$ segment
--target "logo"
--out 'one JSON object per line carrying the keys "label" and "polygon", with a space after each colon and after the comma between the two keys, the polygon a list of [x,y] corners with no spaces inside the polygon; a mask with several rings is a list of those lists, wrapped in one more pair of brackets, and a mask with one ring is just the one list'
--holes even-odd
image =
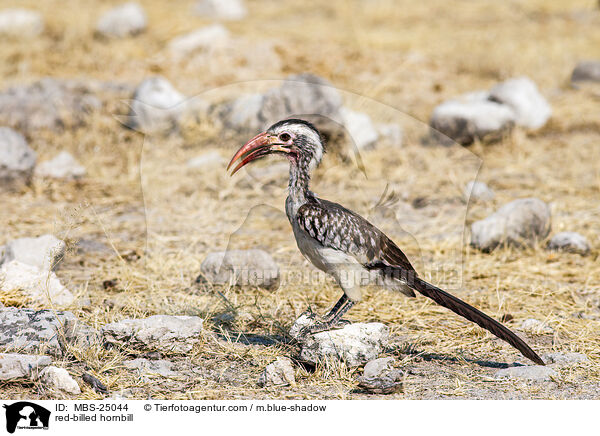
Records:
{"label": "logo", "polygon": [[22,401],[8,405],[4,405],[6,416],[6,428],[9,433],[14,433],[16,429],[48,429],[50,417],[50,411],[41,406],[31,402]]}

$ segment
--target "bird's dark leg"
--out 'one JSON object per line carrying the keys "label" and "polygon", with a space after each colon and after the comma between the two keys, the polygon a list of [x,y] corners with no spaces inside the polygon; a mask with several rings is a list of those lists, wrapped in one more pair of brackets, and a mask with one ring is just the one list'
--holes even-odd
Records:
{"label": "bird's dark leg", "polygon": [[349,299],[344,293],[343,295],[330,311],[324,316],[322,321],[312,325],[304,327],[300,332],[299,336],[305,336],[308,334],[313,334],[334,329],[342,328],[350,322],[341,320],[342,317],[355,303]]}
{"label": "bird's dark leg", "polygon": [[[323,321],[326,322],[330,322],[336,315],[348,300],[348,299],[345,293],[342,296],[336,303],[328,313],[323,317]],[[345,310],[346,312],[349,308]]]}

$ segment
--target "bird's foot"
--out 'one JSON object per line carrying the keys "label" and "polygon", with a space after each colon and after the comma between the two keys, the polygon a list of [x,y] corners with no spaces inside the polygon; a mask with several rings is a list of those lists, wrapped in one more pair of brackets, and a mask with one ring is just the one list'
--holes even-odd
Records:
{"label": "bird's foot", "polygon": [[299,332],[299,337],[304,337],[318,333],[331,330],[342,329],[351,323],[350,321],[342,319],[332,322],[318,322],[314,324],[305,327]]}

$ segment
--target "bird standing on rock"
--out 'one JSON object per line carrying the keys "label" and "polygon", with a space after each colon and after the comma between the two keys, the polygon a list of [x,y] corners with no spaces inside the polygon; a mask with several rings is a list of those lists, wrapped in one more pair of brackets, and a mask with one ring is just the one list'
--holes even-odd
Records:
{"label": "bird standing on rock", "polygon": [[336,203],[319,198],[309,189],[310,173],[319,164],[325,151],[323,140],[317,129],[309,122],[299,119],[286,119],[273,124],[267,131],[256,136],[238,150],[229,163],[228,170],[236,161],[240,160],[233,170],[232,175],[245,165],[266,155],[275,154],[285,156],[290,162],[289,194],[286,200],[286,213],[291,224],[298,247],[304,256],[319,269],[333,276],[344,293],[331,310],[315,324],[305,328],[300,334],[310,334],[342,327],[348,323],[340,318],[354,305],[362,299],[361,286],[376,284],[412,297],[415,290],[461,316],[477,324],[518,349],[523,355],[537,364],[544,365],[542,359],[516,334],[492,318],[454,296],[428,283],[420,278],[405,255],[396,244],[381,231],[361,216]]}

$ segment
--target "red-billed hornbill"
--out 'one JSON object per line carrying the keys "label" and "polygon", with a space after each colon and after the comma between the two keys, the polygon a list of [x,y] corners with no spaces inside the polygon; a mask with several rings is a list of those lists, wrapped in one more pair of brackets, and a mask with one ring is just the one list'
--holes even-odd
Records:
{"label": "red-billed hornbill", "polygon": [[341,327],[348,322],[340,319],[355,303],[361,300],[361,285],[376,284],[412,297],[415,290],[461,316],[477,324],[518,349],[524,356],[538,364],[544,365],[543,361],[521,338],[494,319],[452,295],[426,282],[420,278],[405,255],[391,239],[364,218],[338,204],[319,198],[309,190],[310,173],[320,162],[325,150],[323,141],[318,131],[311,123],[298,119],[286,119],[271,126],[267,131],[256,136],[237,151],[228,165],[228,170],[236,161],[241,160],[233,170],[232,175],[248,163],[272,153],[286,156],[290,163],[289,195],[286,200],[286,212],[293,229],[297,244],[303,255],[319,269],[333,276],[344,292],[341,298],[330,311],[315,324],[305,329],[302,334],[311,334]]}

